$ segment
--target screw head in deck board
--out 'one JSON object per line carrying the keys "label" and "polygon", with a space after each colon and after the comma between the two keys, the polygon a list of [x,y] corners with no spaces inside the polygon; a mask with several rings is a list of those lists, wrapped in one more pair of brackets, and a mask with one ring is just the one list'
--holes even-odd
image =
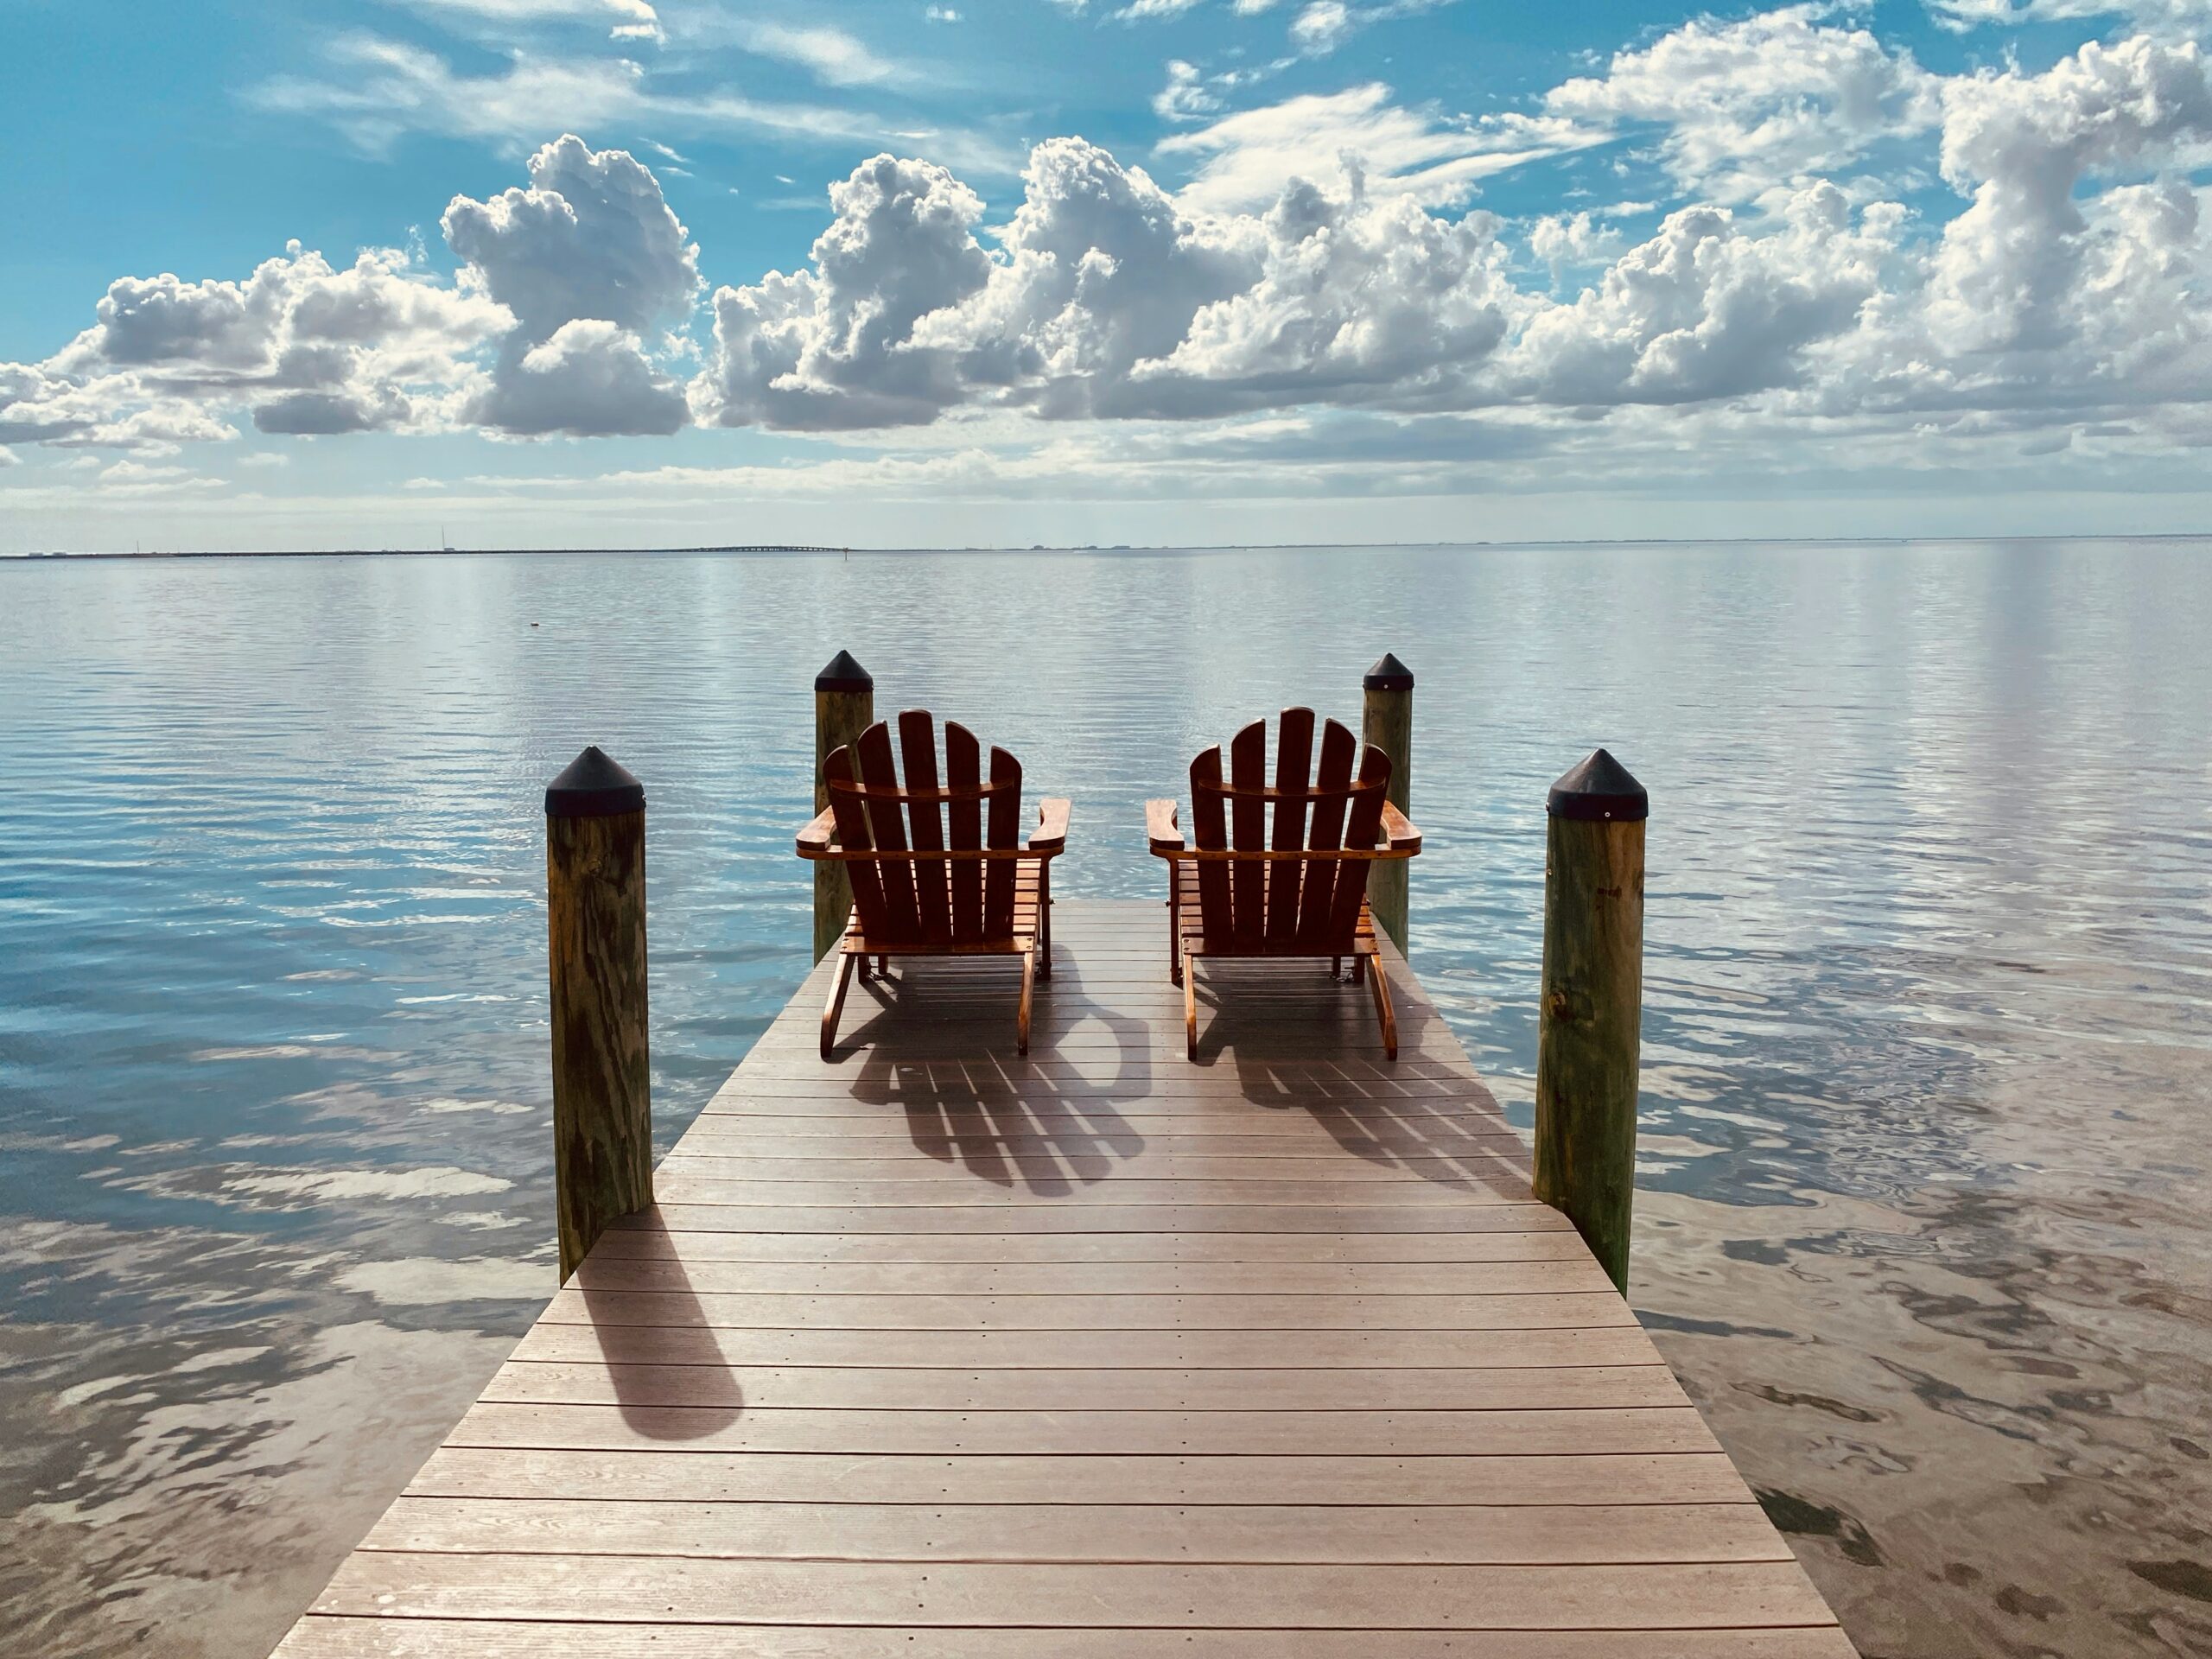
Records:
{"label": "screw head in deck board", "polygon": [[1605,749],[1601,747],[1554,782],[1548,795],[1547,806],[1548,816],[1572,820],[1630,822],[1648,819],[1649,804],[1646,789]]}
{"label": "screw head in deck board", "polygon": [[816,677],[814,686],[816,692],[873,692],[874,678],[847,651],[841,650]]}
{"label": "screw head in deck board", "polygon": [[588,747],[545,788],[545,812],[550,818],[569,818],[609,817],[643,810],[646,803],[641,781],[594,745]]}
{"label": "screw head in deck board", "polygon": [[1387,652],[1368,670],[1363,679],[1363,689],[1366,690],[1389,690],[1408,691],[1414,689],[1414,678],[1411,671],[1392,652]]}

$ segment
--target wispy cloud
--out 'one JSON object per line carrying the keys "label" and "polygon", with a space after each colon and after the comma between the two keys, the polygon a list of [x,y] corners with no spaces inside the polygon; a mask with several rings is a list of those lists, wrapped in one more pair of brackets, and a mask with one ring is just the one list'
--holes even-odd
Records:
{"label": "wispy cloud", "polygon": [[645,0],[404,0],[407,3],[423,11],[466,14],[507,25],[537,22],[607,22],[614,39],[658,41],[663,38],[662,24],[654,7]]}
{"label": "wispy cloud", "polygon": [[1198,67],[1184,60],[1170,60],[1166,63],[1166,83],[1151,101],[1154,112],[1165,121],[1192,121],[1223,108],[1221,99],[1208,90]]}
{"label": "wispy cloud", "polygon": [[[1293,47],[1304,56],[1319,57],[1334,51],[1355,33],[1375,23],[1418,14],[1455,3],[1457,0],[1380,0],[1373,4],[1346,3],[1344,0],[1308,0],[1291,23],[1289,35]],[[1238,10],[1259,10],[1274,1],[1248,7],[1240,0]]]}
{"label": "wispy cloud", "polygon": [[825,83],[840,86],[885,82],[899,77],[897,67],[874,54],[861,40],[842,30],[829,27],[793,27],[775,23],[744,23],[737,29],[737,41],[751,53],[798,65]]}
{"label": "wispy cloud", "polygon": [[325,120],[365,153],[385,156],[409,132],[486,139],[518,155],[527,153],[550,132],[579,129],[609,137],[648,129],[673,134],[750,130],[798,139],[910,147],[920,142],[953,165],[997,175],[1018,171],[1022,152],[1001,141],[961,128],[916,128],[910,117],[893,120],[864,109],[749,97],[734,88],[676,92],[639,64],[624,58],[555,58],[515,54],[503,69],[483,74],[462,73],[434,52],[380,37],[356,34],[338,39],[327,48],[334,73],[327,77],[280,75],[248,91],[245,101],[263,111]]}
{"label": "wispy cloud", "polygon": [[1605,142],[1609,134],[1557,116],[1499,115],[1475,120],[1448,119],[1397,105],[1388,86],[1371,82],[1337,94],[1299,96],[1275,105],[1232,114],[1204,128],[1164,138],[1155,148],[1164,156],[1200,158],[1197,172],[1181,194],[1185,205],[1203,212],[1247,210],[1272,201],[1292,177],[1324,181],[1340,176],[1346,158],[1357,161],[1371,183],[1435,204],[1465,200],[1478,180],[1523,164]]}

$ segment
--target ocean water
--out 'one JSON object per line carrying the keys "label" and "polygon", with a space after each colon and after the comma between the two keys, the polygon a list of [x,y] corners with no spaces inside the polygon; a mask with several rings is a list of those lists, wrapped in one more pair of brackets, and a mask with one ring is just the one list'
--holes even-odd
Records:
{"label": "ocean water", "polygon": [[261,1656],[496,1367],[553,1284],[540,788],[585,742],[600,742],[647,784],[656,1134],[672,1141],[808,967],[810,887],[789,842],[809,810],[812,673],[842,646],[874,671],[880,710],[926,705],[1020,754],[1033,787],[1077,800],[1064,893],[1150,897],[1140,802],[1175,787],[1194,750],[1290,702],[1356,721],[1361,669],[1387,648],[1417,672],[1414,798],[1428,849],[1413,869],[1413,962],[1521,1125],[1529,1122],[1547,783],[1603,741],[1651,791],[1642,1162],[1632,1302],[1869,1656],[2212,1654],[2212,544],[2053,541],[1917,545],[1697,545],[1056,554],[251,559],[0,565],[0,1614],[11,1653]]}

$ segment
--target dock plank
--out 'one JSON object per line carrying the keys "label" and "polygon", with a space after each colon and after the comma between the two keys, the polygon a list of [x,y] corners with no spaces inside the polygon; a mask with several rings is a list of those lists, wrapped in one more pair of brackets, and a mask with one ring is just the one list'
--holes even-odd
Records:
{"label": "dock plank", "polygon": [[401,1497],[363,1542],[363,1549],[408,1553],[511,1553],[899,1561],[1143,1562],[1516,1565],[1789,1560],[1789,1552],[1755,1504],[1488,1508],[1469,1505],[1299,1507],[1259,1505],[936,1504],[918,1522],[913,1509],[898,1505],[639,1502],[607,1505],[581,1529],[571,1504],[543,1500]]}
{"label": "dock plank", "polygon": [[[1113,1626],[1014,1630],[973,1628],[745,1626],[739,1648],[728,1627],[658,1623],[586,1624],[455,1619],[393,1621],[310,1614],[279,1649],[289,1659],[545,1659],[548,1655],[589,1656],[593,1659],[731,1659],[734,1650],[750,1659],[1129,1659],[1159,1641],[1159,1633]],[[1360,1630],[1356,1638],[1361,1659],[1853,1659],[1854,1649],[1833,1625],[1786,1630],[1467,1632]],[[1344,1630],[1176,1631],[1173,1651],[1181,1659],[1343,1659]]]}
{"label": "dock plank", "polygon": [[279,1649],[283,1659],[699,1659],[738,1651],[773,1659],[1114,1659],[1173,1647],[1187,1659],[1849,1659],[1851,1644],[1566,1218],[1532,1198],[1525,1146],[1395,952],[1402,1058],[1382,1059],[1363,993],[1303,963],[1202,969],[1200,1060],[1187,1062],[1157,906],[1059,905],[1057,973],[1041,987],[1030,1057],[1013,1054],[1008,964],[903,963],[892,981],[855,987],[833,1059],[817,1056],[818,969],[657,1171],[658,1205],[609,1231]]}
{"label": "dock plank", "polygon": [[891,1503],[925,1508],[945,1503],[1027,1505],[1071,1501],[1135,1504],[1419,1505],[1460,1503],[1522,1507],[1742,1503],[1749,1494],[1724,1453],[1462,1456],[1279,1455],[1033,1456],[756,1453],[645,1449],[442,1448],[435,1452],[406,1490],[416,1496],[783,1503]]}
{"label": "dock plank", "polygon": [[879,1562],[360,1551],[352,1556],[315,1604],[317,1612],[421,1618],[455,1618],[803,1625],[900,1623],[925,1626],[1046,1628],[1094,1624],[1104,1611],[1128,1629],[1173,1630],[1279,1627],[1462,1630],[1802,1627],[1827,1622],[1828,1611],[1794,1561],[1469,1567],[1282,1564]]}
{"label": "dock plank", "polygon": [[519,1359],[505,1367],[486,1388],[486,1402],[742,1408],[756,1411],[788,1408],[982,1412],[1113,1410],[1166,1412],[1250,1410],[1257,1404],[1284,1411],[1368,1412],[1525,1410],[1589,1406],[1613,1408],[1687,1405],[1687,1398],[1666,1366],[1653,1364],[1481,1370],[1433,1368],[1253,1369],[1240,1371],[1128,1368],[999,1370],[823,1366],[798,1369],[734,1368],[722,1363],[582,1363]]}

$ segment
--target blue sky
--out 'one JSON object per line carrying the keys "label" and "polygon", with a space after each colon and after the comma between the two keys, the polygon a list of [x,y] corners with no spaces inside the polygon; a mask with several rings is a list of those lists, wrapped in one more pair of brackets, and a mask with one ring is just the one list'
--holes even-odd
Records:
{"label": "blue sky", "polygon": [[1960,0],[1701,10],[1670,5],[1502,6],[1473,0],[993,0],[774,5],[706,0],[442,0],[110,9],[0,0],[0,121],[12,153],[0,288],[0,554],[51,545],[610,544],[778,539],[872,544],[2184,530],[2205,526],[2212,93],[2203,54],[2212,0]]}

